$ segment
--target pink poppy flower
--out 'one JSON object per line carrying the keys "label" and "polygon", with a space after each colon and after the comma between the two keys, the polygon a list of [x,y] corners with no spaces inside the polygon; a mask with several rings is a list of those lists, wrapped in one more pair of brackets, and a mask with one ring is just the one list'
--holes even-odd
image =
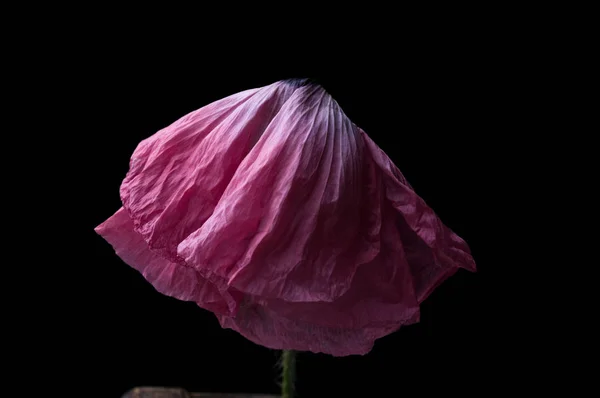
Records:
{"label": "pink poppy flower", "polygon": [[415,192],[384,152],[358,127],[349,120],[332,97],[319,85],[296,78],[245,91],[214,102],[189,114],[140,143],[131,157],[130,169],[120,188],[123,207],[96,229],[126,263],[138,270],[160,293],[191,302],[215,313],[222,327],[231,328],[257,344],[276,349],[322,352],[337,356],[369,353],[375,340],[419,319],[419,305],[437,286],[461,267],[474,272],[476,268],[466,242],[449,230]]}

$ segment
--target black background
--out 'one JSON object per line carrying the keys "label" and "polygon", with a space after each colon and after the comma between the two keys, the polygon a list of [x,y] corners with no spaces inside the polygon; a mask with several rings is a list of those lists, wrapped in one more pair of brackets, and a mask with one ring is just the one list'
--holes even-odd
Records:
{"label": "black background", "polygon": [[[282,54],[267,35],[264,40],[219,44],[207,40],[171,41],[143,34],[89,36],[82,48],[75,48],[59,74],[69,79],[71,135],[62,137],[67,145],[77,145],[75,161],[65,171],[77,187],[71,207],[76,210],[73,241],[77,246],[62,290],[65,327],[60,340],[67,349],[62,351],[75,370],[64,377],[65,385],[76,379],[89,394],[115,398],[137,385],[178,386],[194,391],[278,393],[277,352],[255,345],[230,330],[222,330],[213,315],[191,303],[181,302],[157,293],[139,273],[120,261],[110,246],[92,230],[120,207],[119,186],[127,171],[130,155],[140,141],[195,109],[234,93],[293,77],[310,77],[317,80],[338,102],[350,119],[365,130],[397,165],[420,196],[437,212],[441,220],[469,243],[479,269],[475,275],[461,270],[436,290],[422,306],[422,321],[377,341],[369,355],[337,358],[319,354],[299,353],[297,389],[300,397],[389,396],[413,396],[441,392],[448,394],[469,392],[486,396],[521,381],[524,359],[510,367],[503,366],[514,341],[505,320],[515,300],[500,288],[499,272],[507,266],[497,231],[506,221],[502,203],[511,198],[497,186],[504,181],[510,159],[506,146],[519,132],[511,129],[522,104],[512,100],[515,81],[529,72],[517,64],[518,56],[507,57],[503,39],[496,34],[477,35],[459,30],[415,31],[389,43],[362,43],[340,48],[332,38],[320,42],[302,41],[287,45]],[[59,92],[63,84],[58,77],[52,86]]]}

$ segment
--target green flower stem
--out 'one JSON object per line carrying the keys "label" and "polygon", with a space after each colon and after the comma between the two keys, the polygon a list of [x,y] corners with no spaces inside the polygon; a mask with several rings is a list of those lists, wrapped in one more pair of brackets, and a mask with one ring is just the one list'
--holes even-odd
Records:
{"label": "green flower stem", "polygon": [[295,351],[289,350],[284,350],[282,354],[282,398],[294,398],[294,387],[296,374],[296,355]]}

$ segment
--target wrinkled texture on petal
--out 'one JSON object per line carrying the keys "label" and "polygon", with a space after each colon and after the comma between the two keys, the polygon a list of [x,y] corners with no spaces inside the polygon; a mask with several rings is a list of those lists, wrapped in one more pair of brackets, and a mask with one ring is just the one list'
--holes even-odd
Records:
{"label": "wrinkled texture on petal", "polygon": [[234,329],[249,339],[266,347],[329,353],[338,356],[368,353],[375,340],[419,319],[419,304],[442,282],[460,268],[476,271],[467,243],[447,228],[411,187],[389,158],[362,130],[353,124],[323,87],[300,80],[290,80],[236,94],[194,111],[139,144],[131,159],[129,171],[120,188],[123,208],[96,229],[126,263],[138,270],[160,293],[195,303],[215,313],[223,327]]}

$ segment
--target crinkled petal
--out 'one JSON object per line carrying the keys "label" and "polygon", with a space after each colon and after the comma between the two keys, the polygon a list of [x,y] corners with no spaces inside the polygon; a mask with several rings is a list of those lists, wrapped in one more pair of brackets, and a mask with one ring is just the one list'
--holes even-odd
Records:
{"label": "crinkled petal", "polygon": [[230,286],[246,293],[266,298],[277,298],[292,302],[313,302],[332,301],[341,296],[349,287],[357,267],[371,260],[378,252],[377,238],[379,220],[371,214],[378,211],[379,199],[368,196],[369,190],[363,190],[366,173],[363,160],[363,144],[357,130],[329,95],[319,86],[306,86],[296,90],[273,119],[255,146],[238,167],[212,214],[198,230],[188,236],[179,246],[178,255],[195,267],[227,279]]}
{"label": "crinkled petal", "polygon": [[419,320],[419,304],[442,282],[460,268],[476,271],[467,243],[447,228],[412,188],[384,152],[359,128],[352,123],[323,87],[300,80],[279,82],[259,89],[249,90],[220,100],[186,116],[141,143],[132,156],[130,170],[121,187],[122,209],[96,229],[128,264],[139,270],[161,293],[193,302],[216,313],[222,326],[233,329],[255,342],[271,348],[305,350],[340,355],[365,354],[376,339]]}
{"label": "crinkled petal", "polygon": [[126,263],[141,273],[160,293],[185,301],[194,301],[201,307],[219,314],[231,314],[231,307],[235,308],[237,306],[230,294],[223,295],[216,286],[206,280],[194,269],[171,262],[151,251],[141,235],[136,232],[132,222],[125,210],[121,208],[111,217],[94,230],[112,245],[117,255]]}
{"label": "crinkled petal", "polygon": [[409,268],[410,267],[418,300],[422,302],[437,286],[460,268],[475,272],[476,266],[466,242],[444,225],[431,208],[412,189],[402,174],[385,153],[361,130],[362,135],[370,156],[376,164],[381,173],[383,184],[382,189],[385,193],[387,199],[397,211],[398,216],[395,220],[400,239],[399,244],[403,244]]}
{"label": "crinkled petal", "polygon": [[151,248],[177,263],[177,245],[203,224],[211,215],[238,166],[267,126],[272,117],[294,90],[287,85],[280,84],[261,89],[249,90],[223,99],[189,114],[139,144],[131,158],[129,171],[121,186],[121,199],[138,232],[142,235]]}

